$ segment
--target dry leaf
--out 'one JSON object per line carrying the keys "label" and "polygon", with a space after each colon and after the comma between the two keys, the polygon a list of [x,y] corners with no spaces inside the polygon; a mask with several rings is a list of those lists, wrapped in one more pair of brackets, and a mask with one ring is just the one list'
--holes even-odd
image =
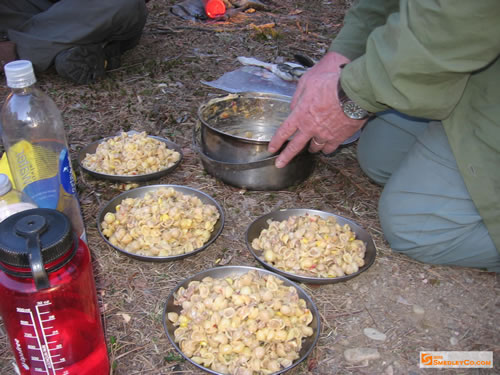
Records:
{"label": "dry leaf", "polygon": [[116,314],[122,316],[123,320],[124,318],[125,323],[129,323],[131,319],[131,316],[129,314],[125,313],[118,313]]}

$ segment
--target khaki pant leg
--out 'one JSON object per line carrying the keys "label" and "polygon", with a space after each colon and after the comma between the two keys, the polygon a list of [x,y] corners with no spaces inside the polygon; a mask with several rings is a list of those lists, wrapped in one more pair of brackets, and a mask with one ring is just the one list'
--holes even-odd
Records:
{"label": "khaki pant leg", "polygon": [[[460,174],[443,128],[440,122],[432,122],[410,136],[409,131],[415,124],[410,124],[406,128],[407,118],[401,116],[397,126],[387,122],[377,130],[377,122],[367,125],[368,132],[362,135],[363,140],[359,145],[358,154],[363,155],[364,169],[370,171],[383,171],[377,175],[388,177],[379,203],[379,214],[383,232],[392,249],[426,263],[456,265],[470,267],[484,268],[493,271],[500,272],[500,256],[468,192]],[[370,162],[365,156],[369,152],[374,156]],[[390,169],[385,164],[377,165],[377,161],[384,163],[389,160]],[[402,146],[407,144],[408,150],[404,152]],[[397,122],[397,117],[393,117],[390,122]],[[390,144],[398,146],[391,149]]]}

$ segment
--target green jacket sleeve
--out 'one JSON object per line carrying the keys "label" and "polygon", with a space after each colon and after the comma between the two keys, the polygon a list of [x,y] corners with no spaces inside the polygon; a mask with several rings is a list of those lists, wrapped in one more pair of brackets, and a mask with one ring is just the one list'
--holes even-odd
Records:
{"label": "green jacket sleeve", "polygon": [[365,54],[348,64],[343,70],[341,77],[341,83],[347,95],[359,105],[372,112],[376,112],[391,108],[410,115],[439,120],[447,118],[461,97],[470,75],[486,67],[499,57],[500,51],[500,4],[498,0],[482,0],[478,1],[462,0],[401,0],[399,12],[390,14],[385,25],[375,29],[368,37]]}
{"label": "green jacket sleeve", "polygon": [[389,15],[399,9],[399,0],[360,0],[346,13],[343,27],[330,46],[329,51],[337,52],[352,60],[364,54],[367,39],[371,32],[377,27],[384,25]]}

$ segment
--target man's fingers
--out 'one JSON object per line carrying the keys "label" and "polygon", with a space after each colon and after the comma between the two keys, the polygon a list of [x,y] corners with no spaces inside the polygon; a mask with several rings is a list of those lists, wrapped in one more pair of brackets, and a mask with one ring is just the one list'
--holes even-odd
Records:
{"label": "man's fingers", "polygon": [[301,132],[297,132],[293,138],[287,145],[283,151],[282,151],[277,159],[275,164],[277,168],[281,168],[287,165],[299,152],[303,150],[309,140],[309,136]]}
{"label": "man's fingers", "polygon": [[314,153],[316,153],[320,151],[325,147],[326,143],[327,142],[317,139],[319,138],[313,137],[310,142],[309,147],[309,152]]}
{"label": "man's fingers", "polygon": [[276,132],[272,138],[268,146],[268,151],[272,153],[277,152],[288,139],[297,131],[297,127],[293,126],[290,120],[286,120],[280,127]]}

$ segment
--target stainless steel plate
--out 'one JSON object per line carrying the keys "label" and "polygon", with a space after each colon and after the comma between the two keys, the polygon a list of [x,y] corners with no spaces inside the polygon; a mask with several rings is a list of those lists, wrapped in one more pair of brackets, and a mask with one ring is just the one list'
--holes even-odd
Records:
{"label": "stainless steel plate", "polygon": [[[133,258],[146,261],[161,262],[170,261],[184,258],[195,254],[203,250],[216,240],[222,231],[225,221],[224,212],[221,206],[211,197],[205,193],[190,187],[177,185],[151,185],[137,188],[123,193],[112,199],[100,212],[97,218],[97,227],[101,236],[107,243],[118,251]],[[109,212],[116,213],[116,206],[120,204],[125,198],[142,198],[147,193],[163,187],[170,187],[183,194],[196,196],[205,204],[210,204],[216,207],[219,212],[220,216],[208,241],[203,246],[188,253],[165,257],[157,256],[149,256],[141,255],[129,252],[112,244],[102,232],[101,224],[105,215]]]}
{"label": "stainless steel plate", "polygon": [[187,360],[195,366],[209,373],[220,375],[222,374],[198,364],[193,361],[183,353],[177,344],[174,339],[174,332],[176,327],[167,319],[167,312],[173,312],[180,313],[183,307],[174,305],[174,296],[181,286],[186,288],[190,281],[199,281],[208,276],[219,279],[227,277],[231,275],[239,275],[244,274],[251,270],[255,270],[261,274],[270,274],[284,281],[284,285],[291,286],[297,290],[299,297],[305,300],[308,308],[314,316],[310,326],[314,329],[313,335],[304,339],[301,351],[299,353],[299,358],[290,366],[272,374],[275,375],[283,373],[291,369],[296,366],[308,356],[318,341],[321,329],[320,322],[320,316],[317,307],[307,293],[301,287],[284,277],[263,269],[245,266],[226,266],[209,269],[196,274],[180,282],[168,297],[164,308],[163,317],[163,323],[165,331],[170,341],[177,351]]}
{"label": "stainless steel plate", "polygon": [[[311,284],[324,284],[335,283],[348,280],[367,270],[373,263],[376,257],[376,248],[372,239],[368,232],[355,223],[343,217],[324,211],[309,209],[283,209],[266,214],[258,218],[250,224],[246,232],[246,243],[249,250],[253,255],[262,265],[270,270],[288,278],[299,282]],[[264,260],[262,255],[262,251],[256,250],[251,245],[253,239],[258,238],[262,230],[268,228],[267,220],[282,221],[286,220],[291,216],[303,216],[307,214],[319,216],[323,218],[334,217],[340,225],[348,224],[355,233],[357,238],[366,243],[365,263],[358,271],[352,274],[333,278],[325,278],[306,276],[294,274],[275,267]]]}
{"label": "stainless steel plate", "polygon": [[[97,178],[120,182],[143,182],[159,178],[173,171],[181,162],[183,158],[183,154],[180,146],[164,138],[150,135],[149,137],[165,143],[167,148],[174,150],[180,153],[180,159],[171,167],[152,173],[137,175],[113,175],[94,171],[85,167],[82,163],[87,154],[94,154],[99,144],[115,137],[115,136],[104,138],[88,145],[80,150],[78,156],[77,161],[81,169],[87,173]],[[132,131],[127,134],[139,133],[138,132]]]}

